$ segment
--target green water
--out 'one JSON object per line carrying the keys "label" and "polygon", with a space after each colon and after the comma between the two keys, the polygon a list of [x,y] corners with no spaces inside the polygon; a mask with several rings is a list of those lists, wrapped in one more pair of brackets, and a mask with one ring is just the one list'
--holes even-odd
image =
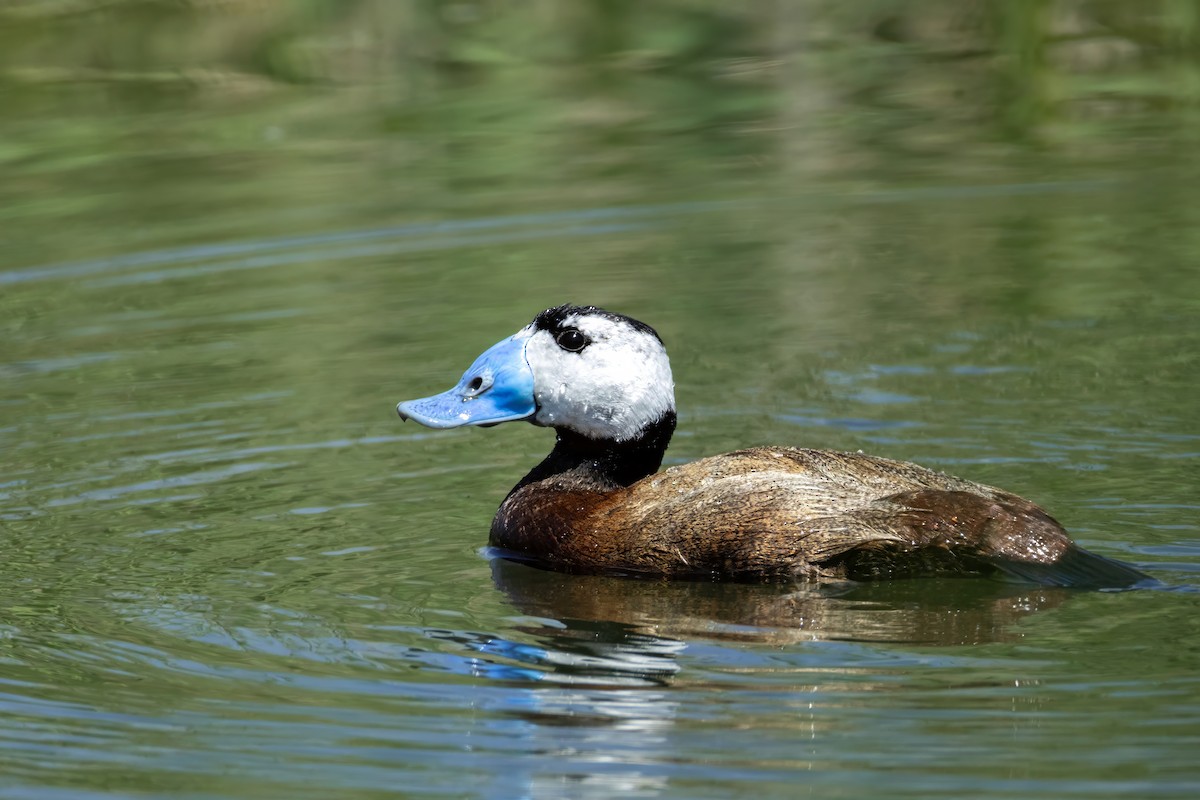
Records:
{"label": "green water", "polygon": [[[0,798],[196,797],[1193,797],[1200,793],[1200,424],[1200,176],[1195,3],[1039,3],[780,3],[732,10],[699,1],[673,4],[97,3],[0,5],[0,654]],[[1091,550],[1139,565],[1164,586],[1128,592],[1072,592],[967,581],[819,588],[657,583],[556,575],[484,558],[491,514],[511,485],[550,448],[552,433],[525,425],[436,433],[397,420],[394,403],[449,387],[477,354],[547,306],[567,301],[603,305],[653,323],[671,352],[681,420],[667,463],[767,442],[870,451],[1009,488],[1045,505]]]}

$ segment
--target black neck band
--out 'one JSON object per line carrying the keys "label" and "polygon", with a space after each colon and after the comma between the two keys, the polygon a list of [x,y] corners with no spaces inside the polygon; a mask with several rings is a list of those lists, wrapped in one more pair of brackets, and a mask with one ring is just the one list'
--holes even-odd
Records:
{"label": "black neck band", "polygon": [[628,486],[658,470],[676,425],[676,413],[669,411],[642,430],[638,437],[622,442],[592,439],[566,429],[556,429],[557,441],[551,453],[518,484],[514,491],[528,484],[568,472],[581,473],[604,489]]}

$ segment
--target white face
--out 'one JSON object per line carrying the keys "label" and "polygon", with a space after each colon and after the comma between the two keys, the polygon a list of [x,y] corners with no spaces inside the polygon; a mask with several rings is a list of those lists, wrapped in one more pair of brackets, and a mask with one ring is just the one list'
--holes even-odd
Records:
{"label": "white face", "polygon": [[537,425],[568,428],[589,438],[622,441],[636,437],[649,425],[675,409],[672,376],[667,354],[658,339],[621,321],[598,315],[574,314],[563,320],[563,326],[577,328],[590,342],[578,353],[560,347],[552,332],[529,326],[520,332],[530,336],[525,355],[534,375],[534,389],[538,410],[533,420]]}

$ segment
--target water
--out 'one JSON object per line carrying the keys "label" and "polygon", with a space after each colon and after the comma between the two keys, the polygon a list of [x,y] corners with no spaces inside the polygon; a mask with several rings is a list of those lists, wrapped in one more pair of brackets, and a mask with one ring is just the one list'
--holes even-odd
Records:
{"label": "water", "polygon": [[[872,39],[845,72],[838,51],[800,63],[801,81],[772,61],[792,24],[755,10],[710,33],[705,14],[665,11],[610,29],[570,15],[523,33],[523,13],[462,4],[440,22],[443,62],[361,36],[433,24],[403,4],[360,3],[339,15],[307,5],[192,11],[123,6],[85,19],[4,17],[6,79],[0,93],[0,529],[0,797],[785,797],[1194,797],[1200,790],[1200,524],[1197,513],[1200,202],[1191,105],[1141,105],[1107,72],[1114,113],[1089,117],[1069,101],[1052,114],[997,100],[885,102],[951,79],[913,56],[941,34],[918,31],[916,52]],[[397,420],[395,402],[448,388],[478,353],[547,306],[567,301],[605,305],[655,324],[672,354],[681,420],[667,463],[766,442],[866,450],[1009,488],[1046,505],[1089,549],[1134,563],[1164,584],[1155,590],[1091,593],[953,580],[826,588],[684,584],[556,575],[484,557],[489,518],[507,489],[550,448],[550,432],[524,425],[435,433]],[[822,21],[840,36],[859,35],[864,21],[852,13]],[[1153,84],[1153,63],[1119,67]],[[169,68],[202,65],[210,83]]]}

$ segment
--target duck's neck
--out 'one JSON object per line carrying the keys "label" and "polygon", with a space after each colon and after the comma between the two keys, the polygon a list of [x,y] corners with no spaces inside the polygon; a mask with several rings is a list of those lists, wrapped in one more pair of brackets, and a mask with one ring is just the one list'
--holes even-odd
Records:
{"label": "duck's neck", "polygon": [[592,439],[566,429],[556,429],[557,437],[555,446],[549,455],[514,487],[513,492],[531,483],[568,473],[574,478],[605,490],[628,486],[658,471],[676,425],[676,413],[670,410],[655,422],[645,427],[637,437],[624,441],[600,440]]}

